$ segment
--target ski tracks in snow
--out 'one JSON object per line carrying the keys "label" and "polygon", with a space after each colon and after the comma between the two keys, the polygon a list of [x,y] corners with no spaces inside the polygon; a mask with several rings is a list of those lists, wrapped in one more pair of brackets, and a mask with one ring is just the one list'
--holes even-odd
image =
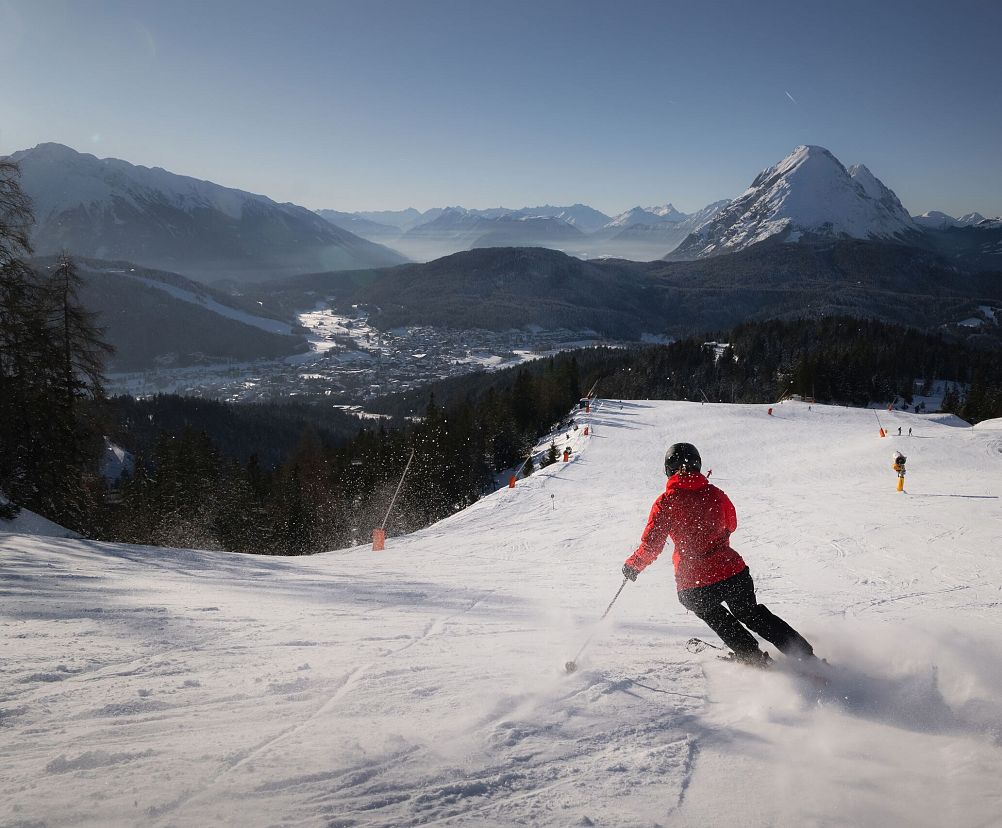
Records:
{"label": "ski tracks in snow", "polygon": [[[656,823],[681,802],[692,762],[695,741],[687,728],[694,710],[704,702],[701,696],[683,692],[657,694],[662,684],[687,688],[694,676],[691,665],[685,663],[649,669],[637,678],[587,670],[573,677],[553,675],[540,677],[538,690],[502,695],[485,714],[468,725],[470,733],[457,738],[461,763],[442,772],[440,760],[429,762],[426,748],[399,758],[400,767],[379,766],[358,785],[310,797],[309,804],[339,823],[388,826],[457,825],[622,824],[624,809],[640,822]],[[436,752],[451,752],[447,743]]]}
{"label": "ski tracks in snow", "polygon": [[[459,611],[438,616],[425,623],[420,633],[410,638],[406,643],[352,669],[343,678],[336,682],[329,696],[317,707],[303,719],[269,736],[257,744],[233,756],[210,777],[199,789],[185,793],[175,799],[148,809],[147,813],[151,818],[169,817],[167,821],[170,825],[187,805],[196,805],[203,800],[211,799],[217,788],[236,772],[253,764],[258,758],[303,734],[307,729],[329,717],[341,701],[358,686],[363,678],[374,666],[401,654],[415,646],[442,634],[449,622],[472,611],[495,592],[490,589],[474,599]],[[340,775],[351,775],[351,770],[340,774],[322,774],[318,779],[306,778],[310,782],[333,779]],[[277,790],[276,786],[268,786],[269,791]]]}

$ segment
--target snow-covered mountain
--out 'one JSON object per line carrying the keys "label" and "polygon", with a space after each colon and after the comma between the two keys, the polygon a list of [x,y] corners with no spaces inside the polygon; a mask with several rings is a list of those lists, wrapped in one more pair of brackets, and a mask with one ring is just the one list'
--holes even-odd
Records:
{"label": "snow-covered mountain", "polygon": [[605,228],[618,230],[637,225],[655,226],[661,224],[676,224],[684,221],[690,217],[676,209],[671,203],[657,207],[650,207],[646,208],[638,206],[616,216],[606,224]]}
{"label": "snow-covered mountain", "polygon": [[987,219],[979,213],[967,213],[957,219],[936,210],[932,210],[919,216],[913,216],[912,220],[921,228],[931,230],[947,230],[951,228],[979,228],[983,230],[995,230],[1002,225],[1002,217],[997,216],[993,219]]}
{"label": "snow-covered mountain", "polygon": [[921,227],[924,235],[921,245],[936,252],[956,265],[973,270],[998,271],[1002,265],[1002,218],[985,218],[982,214],[975,212],[968,213],[958,219],[938,211],[930,211],[914,218],[917,225]]}
{"label": "snow-covered mountain", "polygon": [[673,258],[698,258],[737,251],[767,239],[794,241],[804,237],[879,239],[907,242],[916,238],[920,230],[892,191],[860,163],[846,169],[831,152],[820,146],[798,146],[787,157],[758,175],[747,190],[686,239],[672,254]]}
{"label": "snow-covered mountain", "polygon": [[[560,217],[540,214],[545,212],[531,208],[515,211],[499,208],[484,210],[470,210],[459,207],[448,207],[432,221],[416,226],[404,235],[404,243],[418,241],[428,244],[447,244],[459,250],[485,247],[560,246],[566,243],[585,239],[585,235],[579,228]],[[548,208],[553,212],[563,212],[563,208]]]}
{"label": "snow-covered mountain", "polygon": [[318,214],[332,223],[349,230],[365,238],[384,239],[390,244],[396,236],[411,232],[413,238],[436,237],[459,230],[467,230],[478,227],[477,218],[490,221],[510,217],[532,219],[552,219],[561,221],[587,235],[608,225],[611,217],[587,205],[575,204],[568,206],[545,205],[515,209],[502,207],[482,209],[473,209],[456,206],[430,209],[422,213],[410,208],[404,211],[368,212],[347,213],[335,210],[318,210]]}
{"label": "snow-covered mountain", "polygon": [[328,209],[322,209],[316,211],[319,216],[334,225],[369,240],[384,239],[392,239],[400,235],[401,229],[395,225],[377,222],[366,218],[356,213],[349,213]]}
{"label": "snow-covered mountain", "polygon": [[384,266],[405,261],[399,254],[328,223],[311,211],[292,204],[279,204],[266,197],[154,168],[140,167],[118,159],[100,159],[59,144],[47,143],[11,155],[21,168],[21,185],[32,201],[36,219],[33,241],[40,256],[65,251],[78,256],[121,260],[174,271],[204,280],[227,278],[237,281],[250,281],[298,272]]}
{"label": "snow-covered mountain", "polygon": [[[976,225],[985,220],[987,218],[978,212],[970,212],[956,220],[960,226]],[[996,220],[1000,220],[997,217]]]}
{"label": "snow-covered mountain", "polygon": [[671,204],[658,208],[635,208],[619,216],[601,231],[606,239],[605,248],[611,251],[621,250],[628,251],[627,258],[640,254],[640,258],[660,258],[677,247],[681,242],[710,219],[718,210],[730,201],[722,200],[711,204],[692,214],[687,214],[677,211]]}
{"label": "snow-covered mountain", "polygon": [[925,229],[947,229],[953,227],[978,227],[984,229],[995,229],[1002,223],[1002,217],[987,218],[978,212],[967,213],[958,219],[938,211],[929,211],[921,215],[912,217],[914,222]]}
{"label": "snow-covered mountain", "polygon": [[472,238],[480,232],[485,232],[493,218],[482,215],[479,211],[473,211],[460,207],[446,207],[435,219],[418,225],[407,231],[406,235],[413,238],[425,238],[439,240],[461,238]]}
{"label": "snow-covered mountain", "polygon": [[[583,257],[612,257],[643,260],[659,258],[672,249],[725,202],[718,202],[693,214],[683,213],[671,204],[651,207],[637,207],[613,218],[585,204],[536,206],[511,209],[503,207],[476,209],[454,206],[431,209],[421,213],[416,210],[346,213],[334,210],[320,210],[318,215],[369,240],[382,242],[421,262],[481,246],[534,246],[550,244]],[[520,220],[524,224],[514,225],[512,220]]]}
{"label": "snow-covered mountain", "polygon": [[545,205],[537,207],[525,207],[515,211],[518,215],[525,217],[535,217],[559,219],[587,234],[594,232],[605,226],[610,220],[609,216],[587,205],[578,203],[570,206],[559,206]]}
{"label": "snow-covered mountain", "polygon": [[358,211],[351,214],[380,224],[393,226],[404,232],[421,223],[433,220],[441,213],[444,208],[432,208],[423,212],[411,207],[403,210]]}
{"label": "snow-covered mountain", "polygon": [[944,229],[950,227],[961,226],[961,222],[949,215],[939,211],[926,211],[928,212],[912,217],[915,224],[925,229]]}
{"label": "snow-covered mountain", "polygon": [[1002,217],[997,216],[992,218],[981,218],[975,222],[971,222],[968,226],[972,226],[979,229],[997,229],[1002,227]]}
{"label": "snow-covered mountain", "polygon": [[579,229],[561,218],[544,216],[511,214],[492,220],[490,229],[473,241],[470,248],[544,246],[558,249],[567,244],[575,244],[585,240],[585,234]]}
{"label": "snow-covered mountain", "polygon": [[[768,417],[765,406],[602,400],[575,415],[579,429],[553,435],[572,455],[422,531],[389,539],[382,553],[369,546],[293,558],[135,546],[36,536],[31,526],[0,526],[3,776],[0,808],[6,825],[297,826],[705,826],[997,826],[1002,808],[1002,656],[1000,487],[1002,431],[950,417],[881,411],[882,440],[871,410],[784,402]],[[730,541],[748,562],[760,601],[803,633],[833,666],[827,689],[798,676],[772,645],[773,670],[751,670],[684,647],[691,635],[718,641],[675,597],[670,548],[633,583],[627,583],[603,623],[597,621],[622,582],[620,567],[639,539],[651,502],[666,484],[660,461],[667,442],[694,441],[713,477],[737,506],[738,526]],[[897,493],[890,463],[895,448],[908,455],[907,493]],[[561,666],[574,657],[580,669],[568,675]]]}

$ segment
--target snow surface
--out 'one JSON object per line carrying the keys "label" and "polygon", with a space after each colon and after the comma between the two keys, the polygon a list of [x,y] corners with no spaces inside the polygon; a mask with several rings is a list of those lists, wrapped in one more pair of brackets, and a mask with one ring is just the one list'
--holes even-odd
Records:
{"label": "snow surface", "polygon": [[[594,433],[572,432],[572,462],[550,466],[422,532],[390,539],[383,554],[361,547],[298,560],[163,549],[16,535],[0,536],[0,671],[0,824],[200,826],[336,825],[989,826],[1002,814],[1002,557],[1002,440],[997,430],[958,427],[956,419],[788,402],[767,407],[608,400],[574,418]],[[594,625],[621,582],[620,565],[636,544],[651,502],[664,485],[661,460],[666,443],[695,441],[712,476],[736,503],[740,523],[732,541],[749,563],[762,601],[801,630],[834,665],[834,683],[824,692],[782,667],[763,673],[684,651],[689,636],[713,637],[675,598],[669,554],[628,585],[604,624]],[[907,494],[898,494],[890,464],[894,448],[908,455]],[[597,633],[571,676],[560,670],[592,632]],[[886,429],[913,427],[915,438],[879,438],[875,412]]]}
{"label": "snow surface", "polygon": [[[78,534],[23,507],[11,521],[0,517],[0,534],[7,533],[15,533],[25,535],[36,535],[66,538],[79,538]],[[0,505],[7,505],[9,502],[6,497],[0,494]],[[3,724],[3,712],[0,708],[0,728]]]}

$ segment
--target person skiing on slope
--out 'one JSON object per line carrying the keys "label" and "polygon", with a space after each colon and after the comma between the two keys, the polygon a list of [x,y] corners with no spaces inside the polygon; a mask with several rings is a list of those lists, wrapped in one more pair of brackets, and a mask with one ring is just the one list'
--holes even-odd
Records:
{"label": "person skiing on slope", "polygon": [[764,665],[769,659],[745,626],[774,645],[786,655],[804,661],[815,659],[811,644],[787,623],[757,602],[752,579],[746,563],[729,544],[730,535],[737,527],[736,510],[727,495],[701,475],[701,457],[694,445],[677,442],[668,448],[665,458],[665,471],[669,478],[664,492],[655,500],[638,549],[623,563],[622,574],[632,581],[660,555],[669,536],[674,544],[673,559],[678,596],[681,604],[710,626],[740,661]]}

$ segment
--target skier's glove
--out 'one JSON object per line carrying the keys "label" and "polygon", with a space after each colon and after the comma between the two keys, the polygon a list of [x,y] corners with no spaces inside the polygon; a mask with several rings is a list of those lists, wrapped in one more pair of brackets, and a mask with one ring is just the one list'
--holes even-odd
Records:
{"label": "skier's glove", "polygon": [[630,580],[635,582],[639,574],[639,570],[634,569],[634,568],[627,564],[623,564],[622,573],[624,577]]}

